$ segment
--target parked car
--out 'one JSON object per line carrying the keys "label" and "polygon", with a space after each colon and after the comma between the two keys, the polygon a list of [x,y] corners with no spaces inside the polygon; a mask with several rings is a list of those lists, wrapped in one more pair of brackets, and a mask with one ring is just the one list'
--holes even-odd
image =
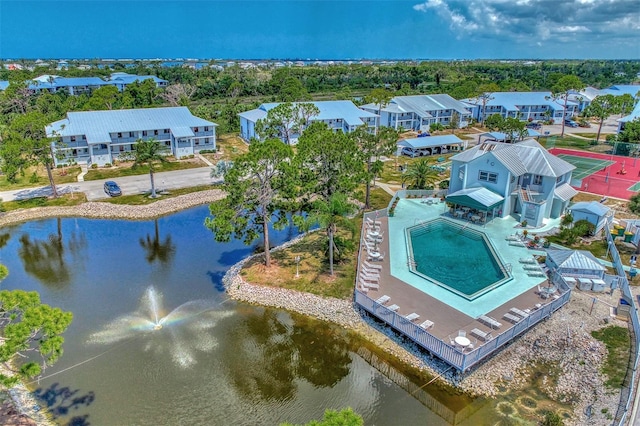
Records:
{"label": "parked car", "polygon": [[117,183],[113,181],[106,181],[104,184],[104,190],[109,196],[113,197],[122,195],[122,193],[121,189]]}
{"label": "parked car", "polygon": [[591,127],[591,124],[587,121],[581,121],[578,123],[580,127],[589,128]]}
{"label": "parked car", "polygon": [[572,120],[565,120],[564,122],[566,127],[567,126],[570,127],[575,128],[579,127],[578,123]]}
{"label": "parked car", "polygon": [[526,124],[526,127],[530,129],[537,130],[541,130],[542,128],[542,124],[538,122],[531,122]]}
{"label": "parked car", "polygon": [[400,154],[408,156],[412,158],[427,155],[429,154],[423,150],[418,149],[414,149],[410,147],[403,147]]}

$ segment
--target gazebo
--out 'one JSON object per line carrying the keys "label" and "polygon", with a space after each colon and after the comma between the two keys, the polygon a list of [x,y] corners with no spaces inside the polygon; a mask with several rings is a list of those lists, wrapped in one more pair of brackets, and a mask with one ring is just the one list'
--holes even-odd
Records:
{"label": "gazebo", "polygon": [[[485,222],[489,216],[494,217],[501,216],[501,207],[505,198],[484,187],[476,187],[462,189],[450,194],[448,194],[445,201],[453,205],[452,213],[456,216],[461,217],[468,214],[473,221],[473,216],[478,216],[480,221]],[[498,210],[498,214],[496,216],[496,210]]]}

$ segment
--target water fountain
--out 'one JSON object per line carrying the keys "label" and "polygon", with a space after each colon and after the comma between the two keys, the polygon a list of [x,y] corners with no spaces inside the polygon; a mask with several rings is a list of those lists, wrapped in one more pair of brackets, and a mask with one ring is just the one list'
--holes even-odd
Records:
{"label": "water fountain", "polygon": [[177,307],[165,315],[164,311],[162,294],[150,285],[141,298],[139,307],[135,312],[123,315],[110,322],[101,330],[91,335],[88,343],[97,344],[112,344],[142,337],[147,338],[143,349],[161,354],[171,353],[176,364],[186,368],[196,363],[195,352],[209,352],[218,344],[207,330],[214,328],[219,320],[232,314],[229,312],[216,310],[216,302],[205,300],[189,301]]}

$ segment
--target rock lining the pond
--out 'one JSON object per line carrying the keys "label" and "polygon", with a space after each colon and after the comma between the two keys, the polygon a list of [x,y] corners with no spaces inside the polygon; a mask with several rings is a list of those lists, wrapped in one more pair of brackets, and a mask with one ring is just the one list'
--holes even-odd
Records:
{"label": "rock lining the pond", "polygon": [[[609,416],[615,415],[620,396],[620,390],[608,390],[605,385],[606,378],[599,372],[606,357],[606,349],[602,343],[591,336],[591,331],[613,324],[626,327],[626,323],[609,317],[609,306],[602,304],[589,315],[593,294],[574,291],[570,302],[546,320],[513,342],[509,346],[468,374],[461,376],[440,360],[428,356],[415,345],[404,343],[389,329],[381,328],[365,315],[360,315],[352,301],[323,297],[288,289],[251,284],[244,280],[240,272],[248,260],[265,256],[258,254],[241,261],[229,269],[223,279],[227,293],[234,299],[254,304],[273,307],[308,315],[355,331],[385,351],[410,366],[441,377],[445,381],[472,395],[497,398],[506,390],[515,392],[529,388],[533,366],[549,366],[549,373],[542,372],[539,388],[548,398],[561,404],[573,405],[573,417],[565,420],[565,425],[598,425],[611,423]],[[303,235],[272,250],[281,250],[298,242]],[[586,417],[583,410],[590,405],[596,406],[590,419]],[[617,297],[599,294],[599,298],[613,304]],[[554,380],[549,379],[546,374],[553,375]]]}
{"label": "rock lining the pond", "polygon": [[145,205],[122,205],[105,202],[87,202],[76,206],[54,207],[39,207],[9,211],[0,214],[0,226],[53,217],[78,217],[110,219],[144,220],[165,215],[219,200],[224,197],[224,192],[218,189],[190,193],[170,198],[160,199],[153,203]]}

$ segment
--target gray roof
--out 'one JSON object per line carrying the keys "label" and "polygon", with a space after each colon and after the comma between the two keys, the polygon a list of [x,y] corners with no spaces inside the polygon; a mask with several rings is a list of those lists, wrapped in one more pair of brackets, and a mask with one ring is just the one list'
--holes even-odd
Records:
{"label": "gray roof", "polygon": [[47,126],[46,131],[48,136],[69,136],[86,135],[88,143],[102,143],[111,141],[110,133],[164,129],[169,128],[174,135],[179,134],[185,135],[185,128],[201,126],[216,126],[216,124],[192,115],[187,107],[167,107],[165,108],[156,108],[98,111],[74,112],[68,112],[66,119],[57,121]]}
{"label": "gray roof", "polygon": [[[466,105],[447,94],[436,94],[432,95],[395,96],[381,111],[398,113],[407,112],[413,112],[424,118],[430,118],[433,116],[426,111],[448,110],[446,109],[455,110],[461,114],[468,115],[470,112]],[[379,104],[369,104],[362,107],[363,108],[378,110]]]}
{"label": "gray roof", "polygon": [[605,216],[610,210],[610,208],[596,201],[592,201],[590,202],[579,202],[572,205],[568,208],[572,211],[583,211],[587,212],[592,213],[600,217]]}
{"label": "gray roof", "polygon": [[563,201],[569,200],[579,193],[577,191],[567,183],[563,183],[555,188],[554,192],[554,196],[559,199]]}
{"label": "gray roof", "polygon": [[[310,118],[313,120],[328,120],[343,119],[349,126],[359,126],[364,124],[363,118],[374,118],[378,115],[358,108],[352,101],[340,100],[338,101],[325,101],[307,102],[315,105],[319,110],[319,114]],[[281,104],[279,103],[266,103],[261,105],[258,109],[247,111],[239,114],[239,116],[253,122],[259,119],[266,117],[268,111]]]}
{"label": "gray roof", "polygon": [[574,269],[592,271],[592,270],[603,271],[606,269],[591,252],[582,250],[548,250],[547,255],[559,268]]}
{"label": "gray roof", "polygon": [[523,141],[515,144],[508,144],[497,142],[485,142],[452,157],[451,160],[466,163],[470,162],[485,155],[491,154],[507,168],[513,175],[520,176],[526,173],[555,177],[561,176],[575,169],[575,166],[551,154],[543,147],[539,143],[532,139],[527,139]]}
{"label": "gray roof", "polygon": [[438,147],[442,146],[451,145],[461,144],[465,143],[455,135],[442,135],[440,136],[431,136],[416,138],[409,138],[398,142],[397,146],[416,148]]}
{"label": "gray roof", "polygon": [[481,187],[466,188],[447,195],[447,199],[454,200],[458,198],[462,199],[466,197],[469,198],[486,207],[491,207],[504,201],[505,198],[484,187],[480,186]]}

